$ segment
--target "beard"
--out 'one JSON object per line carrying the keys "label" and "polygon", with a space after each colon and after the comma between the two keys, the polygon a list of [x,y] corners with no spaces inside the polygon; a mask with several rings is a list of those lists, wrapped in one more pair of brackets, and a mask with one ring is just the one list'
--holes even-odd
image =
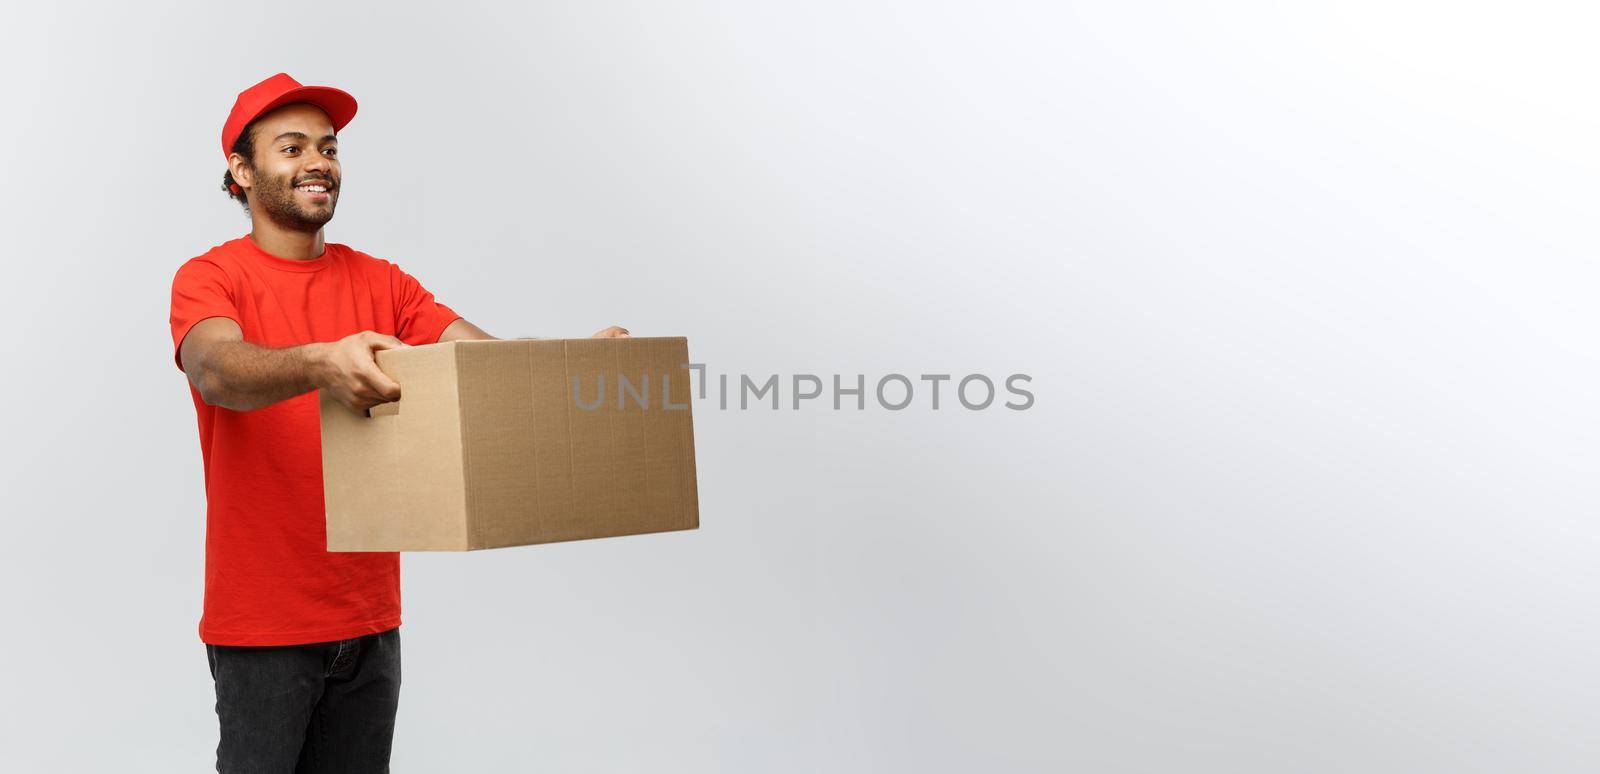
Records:
{"label": "beard", "polygon": [[330,184],[327,202],[322,205],[305,206],[297,199],[294,187],[297,183],[288,176],[275,177],[257,172],[257,180],[253,190],[255,197],[254,205],[271,220],[289,230],[313,233],[317,231],[333,217],[336,205],[339,182],[330,176],[308,178],[325,180]]}

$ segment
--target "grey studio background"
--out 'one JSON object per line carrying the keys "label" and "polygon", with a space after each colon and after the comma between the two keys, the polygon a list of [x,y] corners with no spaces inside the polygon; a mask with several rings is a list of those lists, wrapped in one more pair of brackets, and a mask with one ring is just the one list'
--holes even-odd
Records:
{"label": "grey studio background", "polygon": [[468,318],[500,336],[581,336],[616,322],[641,335],[682,335],[713,374],[1032,374],[1031,410],[905,409],[695,410],[702,523],[697,532],[403,559],[405,677],[393,760],[395,772],[1575,772],[1600,762],[1597,596],[1595,213],[1597,184],[1594,21],[1575,4],[1345,3],[491,3],[234,6],[173,3],[21,6],[1,29],[5,330],[0,768],[17,772],[210,771],[217,734],[211,680],[195,629],[201,598],[204,504],[195,417],[166,326],[169,285],[179,263],[249,228],[219,186],[219,129],[237,91],[276,71],[352,91],[362,110],[341,138],[346,188],[328,237],[397,262]]}

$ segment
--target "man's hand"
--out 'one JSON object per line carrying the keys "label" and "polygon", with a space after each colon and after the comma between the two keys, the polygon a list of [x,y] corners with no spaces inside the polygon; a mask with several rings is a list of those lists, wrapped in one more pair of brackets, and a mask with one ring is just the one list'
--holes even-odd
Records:
{"label": "man's hand", "polygon": [[364,331],[336,341],[315,345],[315,365],[313,378],[317,386],[331,395],[335,400],[358,413],[363,413],[372,406],[397,400],[401,397],[401,386],[381,371],[375,361],[375,351],[409,346],[394,337],[369,331]]}
{"label": "man's hand", "polygon": [[619,338],[630,337],[629,331],[619,326],[613,325],[593,334],[590,338]]}

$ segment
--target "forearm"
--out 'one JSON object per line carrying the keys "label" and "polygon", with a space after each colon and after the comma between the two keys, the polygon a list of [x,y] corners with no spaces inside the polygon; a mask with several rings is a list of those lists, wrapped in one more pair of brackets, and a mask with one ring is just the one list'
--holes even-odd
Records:
{"label": "forearm", "polygon": [[284,348],[269,348],[242,341],[227,341],[213,345],[207,352],[196,380],[197,389],[205,403],[237,411],[248,411],[274,404],[318,388],[322,361],[328,344],[316,343]]}

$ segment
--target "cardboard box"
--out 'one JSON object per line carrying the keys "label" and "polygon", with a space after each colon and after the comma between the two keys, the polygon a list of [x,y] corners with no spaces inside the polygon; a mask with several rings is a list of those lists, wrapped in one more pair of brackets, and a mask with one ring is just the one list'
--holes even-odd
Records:
{"label": "cardboard box", "polygon": [[323,394],[320,399],[328,551],[468,550],[698,528],[698,506],[686,338],[646,338],[458,341],[379,351],[377,365],[401,385],[402,398],[360,415]]}

